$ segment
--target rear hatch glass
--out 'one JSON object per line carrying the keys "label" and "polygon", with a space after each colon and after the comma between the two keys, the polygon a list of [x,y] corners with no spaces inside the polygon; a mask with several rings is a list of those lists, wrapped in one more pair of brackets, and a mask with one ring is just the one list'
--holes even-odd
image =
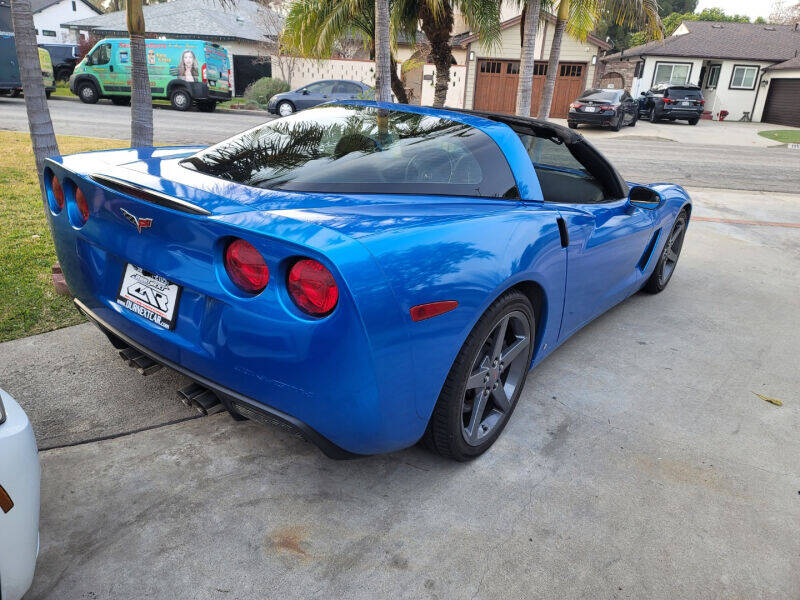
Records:
{"label": "rear hatch glass", "polygon": [[702,99],[702,95],[699,90],[691,89],[674,88],[670,88],[667,92],[666,97],[680,100],[685,99],[698,100]]}

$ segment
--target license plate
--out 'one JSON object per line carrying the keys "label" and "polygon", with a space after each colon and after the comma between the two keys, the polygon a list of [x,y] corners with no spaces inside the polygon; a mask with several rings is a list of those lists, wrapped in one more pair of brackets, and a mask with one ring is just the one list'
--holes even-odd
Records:
{"label": "license plate", "polygon": [[175,314],[180,296],[181,287],[160,276],[148,272],[132,264],[127,264],[119,289],[116,300],[118,304],[163,328],[169,330],[173,329],[175,324]]}
{"label": "license plate", "polygon": [[585,107],[584,110],[586,112],[595,112],[595,107]]}
{"label": "license plate", "polygon": [[690,102],[686,101],[680,103],[682,104],[680,105],[685,106],[690,106]]}

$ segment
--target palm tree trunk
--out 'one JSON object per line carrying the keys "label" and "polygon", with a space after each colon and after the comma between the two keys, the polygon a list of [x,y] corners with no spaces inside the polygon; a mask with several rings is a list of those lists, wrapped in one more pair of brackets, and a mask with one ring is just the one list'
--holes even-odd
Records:
{"label": "palm tree trunk", "polygon": [[376,100],[380,102],[391,102],[391,59],[389,29],[389,0],[375,0],[375,51],[376,73]]}
{"label": "palm tree trunk", "polygon": [[530,116],[531,110],[531,102],[535,61],[535,47],[541,4],[541,0],[528,0],[524,10],[523,26],[520,70],[518,84],[516,106],[516,114],[520,116]]}
{"label": "palm tree trunk", "polygon": [[552,41],[547,70],[547,74],[539,111],[538,118],[545,119],[549,117],[557,74],[560,55],[561,46],[569,14],[569,0],[560,0],[553,40]]}
{"label": "palm tree trunk", "polygon": [[436,70],[433,107],[444,107],[450,82],[450,69],[452,57],[450,38],[453,27],[453,15],[451,2],[443,2],[442,14],[438,16],[431,12],[428,2],[421,2],[420,13],[421,28],[427,37],[431,47],[430,53]]}
{"label": "palm tree trunk", "polygon": [[30,134],[40,185],[42,191],[44,158],[60,154],[58,148],[47,103],[38,52],[30,0],[13,0],[11,6],[15,42],[21,82],[24,94]]}
{"label": "palm tree trunk", "polygon": [[142,7],[142,0],[128,0],[127,5],[127,25],[130,36],[131,54],[131,147],[153,146],[153,124],[152,99],[147,65],[145,36],[145,24]]}
{"label": "palm tree trunk", "polygon": [[393,56],[390,56],[391,89],[399,103],[408,104],[408,97],[403,82],[397,73],[397,65]]}

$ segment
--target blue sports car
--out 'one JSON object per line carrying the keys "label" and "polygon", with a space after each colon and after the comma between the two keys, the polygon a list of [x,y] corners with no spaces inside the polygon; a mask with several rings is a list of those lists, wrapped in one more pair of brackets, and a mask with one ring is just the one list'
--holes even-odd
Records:
{"label": "blue sports car", "polygon": [[486,451],[503,431],[520,396],[528,371],[583,325],[637,291],[661,292],[674,273],[691,212],[691,201],[682,187],[673,184],[629,185],[590,143],[569,129],[529,118],[358,101],[328,104],[261,125],[208,148],[186,147],[128,149],[79,154],[47,160],[45,174],[47,211],[62,269],[79,309],[104,332],[116,348],[182,372],[233,415],[289,427],[335,458],[394,451],[421,441],[430,449],[457,460],[468,460]]}

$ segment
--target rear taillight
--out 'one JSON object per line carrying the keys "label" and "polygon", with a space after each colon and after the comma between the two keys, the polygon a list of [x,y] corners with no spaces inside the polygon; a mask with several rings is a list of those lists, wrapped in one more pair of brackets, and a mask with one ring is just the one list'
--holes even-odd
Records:
{"label": "rear taillight", "polygon": [[700,105],[703,106],[704,106],[706,101],[703,99],[702,98],[699,102]]}
{"label": "rear taillight", "polygon": [[81,220],[81,225],[85,224],[89,217],[89,210],[88,203],[82,191],[78,188],[76,188],[75,193],[75,202],[78,209]]}
{"label": "rear taillight", "polygon": [[581,107],[582,105],[582,104],[578,102],[574,102],[570,104],[570,108],[574,108],[576,109]]}
{"label": "rear taillight", "polygon": [[205,84],[207,81],[207,66],[204,62],[201,69],[202,80]]}
{"label": "rear taillight", "polygon": [[599,107],[599,110],[614,110],[615,108],[615,106],[609,105],[603,105]]}
{"label": "rear taillight", "polygon": [[233,82],[232,81],[232,74],[231,69],[228,69],[228,79],[227,77],[228,85],[231,86],[232,86]]}
{"label": "rear taillight", "polygon": [[662,99],[664,104],[670,104],[672,101],[673,100],[666,98],[664,98]]}
{"label": "rear taillight", "polygon": [[287,280],[288,291],[292,299],[299,308],[308,314],[319,317],[327,315],[334,309],[338,301],[339,294],[338,287],[330,271],[318,261],[306,258],[298,260],[290,269]]}
{"label": "rear taillight", "polygon": [[264,290],[269,280],[269,270],[261,254],[249,243],[242,239],[236,239],[229,243],[224,252],[224,264],[229,277],[236,286],[248,293],[257,294]]}
{"label": "rear taillight", "polygon": [[53,175],[51,181],[51,192],[59,211],[63,209],[65,202],[65,198],[63,189],[56,175]]}

